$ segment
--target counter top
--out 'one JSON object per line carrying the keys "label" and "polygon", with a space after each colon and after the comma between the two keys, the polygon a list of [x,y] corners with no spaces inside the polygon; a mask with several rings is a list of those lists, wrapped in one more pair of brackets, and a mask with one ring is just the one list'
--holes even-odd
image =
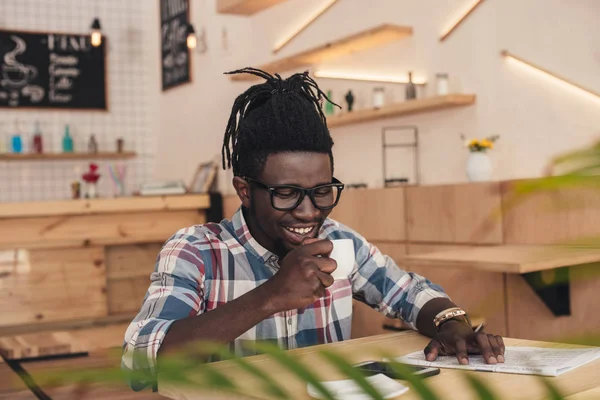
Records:
{"label": "counter top", "polygon": [[41,217],[50,216],[81,215],[158,211],[164,211],[206,209],[210,207],[210,199],[208,194],[190,194],[188,195],[150,196],[112,198],[69,200],[55,201],[0,203],[0,219],[7,218]]}
{"label": "counter top", "polygon": [[470,268],[479,270],[520,274],[596,262],[600,262],[600,248],[582,248],[554,245],[500,245],[498,246],[474,246],[461,249],[406,256],[404,260],[405,264],[422,266],[446,268],[452,267],[461,268]]}

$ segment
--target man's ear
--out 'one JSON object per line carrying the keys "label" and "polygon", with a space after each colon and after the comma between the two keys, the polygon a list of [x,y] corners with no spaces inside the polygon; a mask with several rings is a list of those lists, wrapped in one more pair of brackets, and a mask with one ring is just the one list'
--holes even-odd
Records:
{"label": "man's ear", "polygon": [[232,182],[237,194],[241,201],[242,205],[246,208],[250,208],[250,187],[248,182],[240,177],[237,176],[233,178]]}

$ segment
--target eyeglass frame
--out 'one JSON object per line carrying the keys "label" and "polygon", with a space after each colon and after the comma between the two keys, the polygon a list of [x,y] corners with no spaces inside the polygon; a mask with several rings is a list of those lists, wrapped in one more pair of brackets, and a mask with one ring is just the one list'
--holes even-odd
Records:
{"label": "eyeglass frame", "polygon": [[[270,195],[271,205],[273,208],[279,211],[291,211],[297,208],[302,202],[307,195],[308,195],[313,205],[318,209],[322,211],[327,211],[332,209],[338,204],[342,192],[346,185],[334,177],[332,179],[332,183],[320,185],[310,188],[304,188],[299,186],[286,184],[274,185],[269,185],[253,178],[243,176],[242,179],[249,183],[253,183],[268,191]],[[274,197],[276,189],[289,188],[297,190],[301,193],[296,203],[293,207],[281,208],[274,206]],[[328,207],[322,207],[317,205],[314,196],[314,191],[324,187],[337,187],[338,189],[337,197],[332,205]]]}

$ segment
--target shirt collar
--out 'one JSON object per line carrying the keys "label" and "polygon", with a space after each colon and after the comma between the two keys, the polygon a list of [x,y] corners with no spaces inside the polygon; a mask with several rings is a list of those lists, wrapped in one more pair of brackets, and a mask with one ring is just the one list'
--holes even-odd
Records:
{"label": "shirt collar", "polygon": [[268,250],[261,245],[254,239],[249,230],[243,214],[243,207],[240,207],[236,213],[232,216],[232,223],[234,230],[236,236],[244,248],[259,258],[264,264],[268,261],[278,260],[278,257],[273,253]]}

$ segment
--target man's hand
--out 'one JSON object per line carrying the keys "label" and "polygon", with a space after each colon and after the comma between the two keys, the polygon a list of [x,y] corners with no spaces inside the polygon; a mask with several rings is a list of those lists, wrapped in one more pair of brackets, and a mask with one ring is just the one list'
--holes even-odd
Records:
{"label": "man's hand", "polygon": [[505,348],[502,337],[481,332],[474,333],[470,326],[466,322],[454,321],[453,320],[445,323],[441,326],[440,331],[428,345],[424,350],[427,361],[434,361],[439,356],[445,356],[456,355],[459,363],[465,365],[469,363],[468,358],[468,354],[482,354],[485,361],[489,364],[503,363]]}
{"label": "man's hand", "polygon": [[325,294],[325,289],[333,284],[334,280],[331,274],[337,267],[336,261],[328,257],[334,247],[330,240],[306,239],[303,245],[289,252],[282,261],[278,272],[270,279],[262,285],[267,289],[268,297],[274,311],[277,312],[304,308],[313,303]]}

